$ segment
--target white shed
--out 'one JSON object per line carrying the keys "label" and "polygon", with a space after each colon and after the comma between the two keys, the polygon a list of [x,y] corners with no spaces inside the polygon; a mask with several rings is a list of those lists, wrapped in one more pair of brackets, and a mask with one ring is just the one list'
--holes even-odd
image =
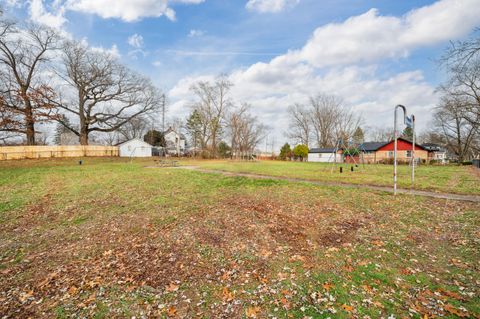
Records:
{"label": "white shed", "polygon": [[119,157],[152,157],[152,145],[149,144],[137,138],[133,139],[125,142],[118,145],[119,147]]}
{"label": "white shed", "polygon": [[336,150],[333,148],[313,148],[309,150],[308,157],[308,162],[321,162],[332,163],[336,161],[337,163],[342,162],[342,155],[340,150]]}

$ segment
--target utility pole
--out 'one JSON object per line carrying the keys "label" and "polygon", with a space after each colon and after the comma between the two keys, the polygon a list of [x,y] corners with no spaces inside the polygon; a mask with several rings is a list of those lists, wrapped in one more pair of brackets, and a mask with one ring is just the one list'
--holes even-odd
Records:
{"label": "utility pole", "polygon": [[411,121],[413,134],[412,141],[412,167],[411,178],[412,188],[414,187],[415,173],[415,143],[416,139],[415,134],[415,117],[412,113],[411,117]]}
{"label": "utility pole", "polygon": [[162,96],[162,135],[165,131],[165,110],[166,98],[164,93]]}
{"label": "utility pole", "polygon": [[397,105],[394,110],[394,175],[394,195],[396,195],[397,189],[397,134],[397,111],[400,107],[403,111],[403,121],[405,125],[406,119],[406,110],[405,106],[401,105]]}
{"label": "utility pole", "polygon": [[[162,96],[162,130],[161,134],[163,135],[163,139],[166,143],[164,135],[165,131],[165,110],[166,98],[164,93]],[[162,150],[163,156],[166,156],[165,151],[165,146],[162,146]]]}

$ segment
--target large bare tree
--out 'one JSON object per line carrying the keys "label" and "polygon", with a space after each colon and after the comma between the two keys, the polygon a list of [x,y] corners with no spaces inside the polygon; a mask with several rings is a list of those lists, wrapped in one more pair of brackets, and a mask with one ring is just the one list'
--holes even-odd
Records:
{"label": "large bare tree", "polygon": [[362,118],[360,115],[356,114],[349,108],[343,105],[342,101],[334,95],[320,94],[310,98],[310,110],[312,125],[316,141],[319,147],[333,147],[340,139],[346,144],[350,140],[361,123]]}
{"label": "large bare tree", "polygon": [[474,156],[472,146],[474,145],[480,134],[480,127],[466,120],[465,113],[466,115],[465,103],[459,96],[452,95],[444,96],[434,115],[434,122],[439,132],[443,135],[447,149],[457,156],[459,163],[470,157]]}
{"label": "large bare tree", "polygon": [[227,75],[220,75],[213,83],[206,81],[201,81],[193,85],[191,89],[197,100],[192,107],[194,112],[196,112],[201,128],[199,129],[200,135],[200,140],[203,151],[209,151],[212,157],[216,157],[217,151],[217,145],[220,141],[226,118],[226,114],[233,104],[229,97],[229,93],[233,84],[228,79]]}
{"label": "large bare tree", "polygon": [[80,42],[67,42],[63,49],[63,70],[59,73],[68,85],[67,92],[62,98],[58,105],[78,118],[78,127],[68,127],[71,131],[78,135],[81,145],[87,145],[90,132],[113,132],[140,115],[150,113],[160,106],[163,100],[163,96],[150,80],[134,72],[122,65],[110,54],[103,52],[92,51]]}
{"label": "large bare tree", "polygon": [[35,25],[20,26],[15,22],[2,19],[0,25],[0,131],[25,135],[27,145],[34,145],[36,132],[35,124],[51,120],[55,115],[55,106],[50,102],[55,94],[48,84],[45,74],[46,66],[50,59],[50,52],[56,49],[58,41],[58,37],[55,31],[47,27]]}
{"label": "large bare tree", "polygon": [[309,146],[310,139],[312,132],[312,125],[313,115],[311,111],[304,105],[296,103],[288,107],[289,123],[289,129],[286,136],[295,140],[295,142]]}
{"label": "large bare tree", "polygon": [[438,131],[444,135],[446,142],[445,146],[457,156],[460,162],[479,153],[478,144],[480,132],[480,38],[473,38],[469,40],[461,42],[452,42],[450,47],[442,59],[442,64],[446,69],[449,76],[448,81],[441,86],[439,91],[443,94],[442,100],[435,114],[435,123]]}
{"label": "large bare tree", "polygon": [[258,122],[258,120],[255,116],[251,115],[249,111],[251,107],[249,104],[243,104],[237,108],[232,108],[228,115],[228,119],[227,123],[228,127],[228,133],[230,137],[232,152],[232,157],[241,158],[247,157],[254,153],[255,149],[259,143],[264,137],[266,129],[264,125]]}

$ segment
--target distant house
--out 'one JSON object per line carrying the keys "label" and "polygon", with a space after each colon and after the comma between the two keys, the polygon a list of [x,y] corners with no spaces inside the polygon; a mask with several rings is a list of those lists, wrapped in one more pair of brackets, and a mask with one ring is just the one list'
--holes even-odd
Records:
{"label": "distant house", "polygon": [[177,133],[175,130],[170,127],[169,129],[164,132],[164,136],[166,144],[166,153],[170,155],[174,155],[179,156],[184,155],[186,151],[186,139],[184,135],[182,134]]}
{"label": "distant house", "polygon": [[[394,156],[394,142],[393,140],[389,142],[367,142],[360,145],[359,149],[362,153],[363,161],[369,163],[377,163],[386,161],[393,160]],[[411,161],[413,144],[406,139],[402,138],[397,138],[397,160],[405,162]],[[416,160],[428,161],[428,150],[422,146],[416,143],[415,148],[415,156]]]}
{"label": "distant house", "polygon": [[428,151],[428,160],[431,161],[435,161],[444,164],[447,162],[447,153],[446,149],[439,145],[434,143],[426,143],[421,145]]}
{"label": "distant house", "polygon": [[134,138],[134,139],[124,142],[118,145],[119,149],[119,157],[152,157],[152,145],[149,144],[138,138]]}
{"label": "distant house", "polygon": [[309,150],[308,157],[308,162],[322,162],[329,163],[338,162],[336,163],[342,162],[342,150],[333,148],[313,148]]}

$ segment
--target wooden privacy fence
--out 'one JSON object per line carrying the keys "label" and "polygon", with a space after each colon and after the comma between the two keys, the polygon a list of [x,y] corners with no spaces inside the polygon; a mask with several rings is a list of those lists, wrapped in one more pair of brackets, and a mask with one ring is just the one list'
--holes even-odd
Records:
{"label": "wooden privacy fence", "polygon": [[61,146],[8,146],[0,147],[0,160],[23,159],[48,158],[61,157],[80,157],[91,156],[104,157],[119,156],[119,148],[116,146],[105,146],[89,145],[85,146],[79,145],[63,145]]}

